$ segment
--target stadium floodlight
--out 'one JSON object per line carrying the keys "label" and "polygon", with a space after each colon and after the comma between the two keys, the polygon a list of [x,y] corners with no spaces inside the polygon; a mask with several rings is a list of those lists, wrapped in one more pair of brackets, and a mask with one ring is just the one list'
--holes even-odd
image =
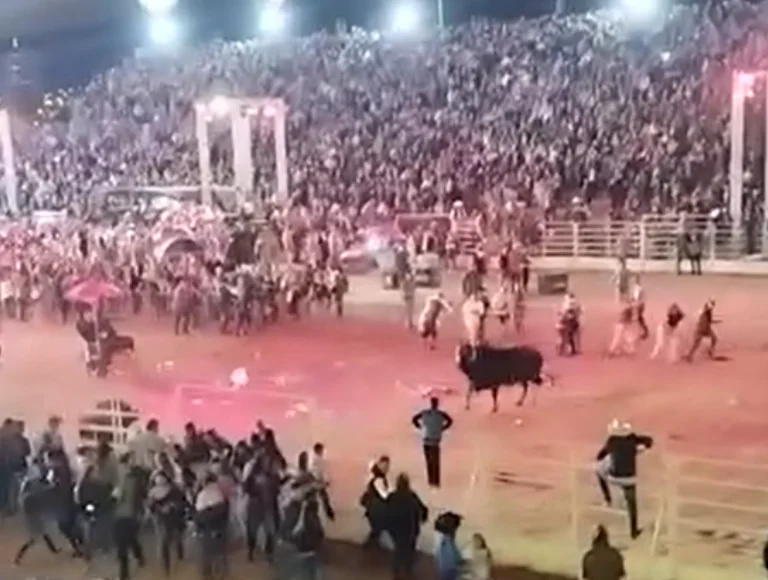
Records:
{"label": "stadium floodlight", "polygon": [[259,19],[258,26],[261,33],[265,35],[276,36],[284,34],[288,27],[288,15],[285,8],[278,2],[271,2],[264,6],[259,14]]}
{"label": "stadium floodlight", "polygon": [[139,0],[139,2],[142,7],[147,13],[157,15],[162,14],[166,14],[172,10],[177,4],[178,0]]}
{"label": "stadium floodlight", "polygon": [[663,0],[620,0],[619,5],[620,11],[635,24],[645,24],[655,20],[661,13]]}
{"label": "stadium floodlight", "polygon": [[226,97],[222,95],[217,95],[211,99],[207,106],[207,110],[211,117],[225,117],[230,111],[230,100]]}
{"label": "stadium floodlight", "polygon": [[397,4],[392,7],[389,19],[389,29],[394,32],[400,34],[411,34],[418,30],[422,24],[422,13],[417,4],[412,1],[410,2],[402,2]]}
{"label": "stadium floodlight", "polygon": [[174,46],[179,42],[180,36],[180,25],[178,21],[171,16],[163,14],[164,15],[155,15],[150,17],[149,26],[149,36],[152,44],[161,47],[167,47]]}

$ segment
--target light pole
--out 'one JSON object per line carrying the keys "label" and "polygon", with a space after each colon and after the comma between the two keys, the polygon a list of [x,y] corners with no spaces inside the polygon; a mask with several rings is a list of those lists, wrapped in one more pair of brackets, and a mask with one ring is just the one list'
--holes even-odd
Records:
{"label": "light pole", "polygon": [[[733,77],[730,130],[729,208],[734,227],[740,226],[742,221],[745,132],[745,101],[754,95],[754,85],[758,78],[768,82],[768,71],[747,72],[743,71],[735,71]],[[763,191],[763,199],[764,215],[768,217],[768,139],[766,139],[765,148]],[[766,106],[765,129],[768,135],[768,85],[765,92]]]}
{"label": "light pole", "polygon": [[201,179],[201,189],[203,204],[212,205],[212,192],[213,180],[210,161],[209,122],[216,118],[229,118],[231,125],[233,156],[234,182],[239,207],[244,205],[246,193],[253,190],[253,159],[251,153],[251,119],[255,117],[271,119],[272,123],[275,149],[276,171],[276,199],[281,202],[288,199],[288,169],[286,131],[286,118],[287,108],[283,99],[269,98],[231,98],[219,96],[208,102],[197,102],[196,107],[196,131]]}
{"label": "light pole", "polygon": [[437,0],[437,13],[438,25],[439,29],[443,29],[445,25],[444,16],[444,0]]}
{"label": "light pole", "polygon": [[4,175],[4,181],[5,195],[8,208],[12,215],[17,215],[19,211],[18,200],[18,193],[17,188],[18,184],[15,163],[15,158],[12,139],[9,112],[5,109],[0,109],[0,146],[2,149],[2,156]]}

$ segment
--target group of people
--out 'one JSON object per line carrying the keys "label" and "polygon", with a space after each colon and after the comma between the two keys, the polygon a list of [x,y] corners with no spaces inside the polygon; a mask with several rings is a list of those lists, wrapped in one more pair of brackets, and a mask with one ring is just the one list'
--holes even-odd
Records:
{"label": "group of people", "polygon": [[[635,353],[638,341],[647,340],[651,335],[645,315],[646,305],[646,295],[639,276],[630,271],[624,259],[619,259],[614,279],[618,303],[618,314],[608,349],[608,356],[631,355]],[[711,358],[715,358],[715,348],[717,344],[717,337],[713,326],[719,322],[714,315],[715,301],[709,298],[697,313],[690,346],[684,355],[680,354],[681,332],[681,324],[686,314],[676,302],[668,306],[663,319],[657,326],[650,358],[655,359],[664,354],[671,363],[680,360],[692,361],[704,340],[708,341],[707,355]],[[558,316],[557,328],[559,333],[558,352],[562,355],[575,355],[579,353],[582,327],[581,322],[582,309],[575,295],[569,292],[565,297]]]}
{"label": "group of people", "polygon": [[[118,449],[102,439],[95,447],[68,448],[61,433],[61,417],[52,416],[44,430],[30,441],[22,423],[8,418],[0,430],[0,507],[5,515],[21,513],[27,535],[14,557],[20,567],[31,548],[41,544],[57,555],[61,550],[57,535],[67,542],[73,556],[90,562],[114,552],[120,580],[129,580],[133,566],[148,566],[146,541],[154,542],[163,574],[169,576],[179,560],[188,559],[191,545],[204,580],[226,578],[231,548],[243,540],[249,562],[259,554],[272,566],[278,580],[318,579],[322,563],[320,554],[325,538],[325,521],[335,521],[331,478],[322,442],[299,454],[295,464],[288,463],[272,431],[259,420],[253,434],[232,444],[215,430],[201,431],[192,422],[185,425],[183,441],[176,443],[162,435],[158,421],[152,418]],[[415,578],[416,544],[422,526],[430,519],[427,507],[411,487],[409,476],[403,472],[390,484],[390,459],[384,456],[373,462],[360,503],[371,528],[365,547],[374,549],[384,533],[393,543],[392,572],[395,580]],[[491,580],[492,555],[481,535],[476,534],[466,553],[458,547],[456,535],[462,516],[446,511],[433,519],[439,542],[434,558],[440,580]],[[429,485],[440,487],[439,446],[442,433],[452,421],[434,402],[412,420],[424,437]]]}
{"label": "group of people", "polygon": [[[726,127],[729,111],[731,70],[764,70],[765,4],[734,0],[717,9],[706,4],[675,6],[660,28],[636,34],[624,20],[609,13],[553,15],[533,21],[500,22],[479,20],[449,28],[445,33],[396,41],[357,29],[339,34],[324,32],[280,42],[218,42],[162,58],[135,56],[96,77],[84,87],[53,98],[60,113],[43,119],[14,119],[22,210],[62,208],[82,214],[95,188],[112,185],[180,185],[200,183],[193,119],[195,102],[221,91],[237,96],[275,96],[286,100],[291,192],[306,198],[319,197],[358,207],[370,198],[403,211],[430,210],[454,198],[474,206],[486,202],[501,214],[508,200],[534,200],[551,215],[574,211],[569,202],[575,194],[585,202],[607,199],[615,216],[692,207],[702,211],[725,205],[728,147]],[[261,123],[254,132],[255,164],[254,186],[260,197],[272,195],[276,159]],[[226,131],[214,126],[211,139],[214,181],[226,184],[232,181],[232,151]],[[759,187],[759,170],[747,173],[747,199]]]}
{"label": "group of people", "polygon": [[[203,579],[225,578],[229,550],[236,538],[245,538],[248,560],[254,560],[257,546],[276,568],[279,578],[316,578],[317,552],[324,538],[321,514],[334,518],[323,466],[323,445],[316,444],[310,453],[300,453],[296,466],[290,467],[275,441],[274,433],[262,424],[247,438],[232,444],[213,430],[199,431],[192,423],[186,425],[183,443],[173,444],[160,434],[158,421],[152,419],[119,451],[103,440],[94,448],[66,449],[60,430],[60,418],[52,417],[46,430],[30,445],[15,421],[6,421],[0,441],[3,461],[0,468],[3,483],[17,482],[20,500],[18,507],[26,525],[27,538],[16,553],[15,563],[21,565],[27,552],[41,540],[53,552],[59,552],[52,533],[54,525],[70,545],[73,555],[89,561],[103,552],[115,552],[120,580],[129,579],[132,561],[144,567],[146,557],[144,546],[147,528],[159,549],[161,569],[169,576],[175,559],[184,558],[190,534],[194,536]],[[297,576],[296,567],[301,567],[304,574]]]}

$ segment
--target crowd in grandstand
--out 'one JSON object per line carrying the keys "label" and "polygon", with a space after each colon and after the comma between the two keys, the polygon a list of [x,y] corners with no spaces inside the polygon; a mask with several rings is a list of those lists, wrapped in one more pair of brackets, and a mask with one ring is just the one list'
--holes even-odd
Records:
{"label": "crowd in grandstand", "polygon": [[[289,105],[289,167],[292,194],[356,204],[373,197],[392,206],[414,210],[432,209],[443,201],[461,197],[468,204],[514,198],[534,199],[539,205],[553,207],[575,195],[590,199],[610,196],[615,214],[626,214],[692,207],[703,211],[721,205],[726,192],[728,147],[727,128],[732,69],[764,69],[764,30],[768,23],[768,10],[761,4],[738,1],[675,8],[659,30],[637,32],[609,13],[566,15],[516,22],[477,21],[420,38],[394,39],[358,29],[344,35],[325,33],[268,44],[258,41],[208,44],[173,56],[133,58],[97,77],[63,101],[65,121],[37,121],[16,131],[23,208],[65,208],[77,212],[89,192],[103,184],[179,185],[200,183],[193,119],[194,101],[218,95],[283,97]],[[270,129],[254,130],[255,190],[264,196],[273,193],[274,157]],[[214,129],[212,157],[216,182],[231,183],[229,135]],[[747,172],[747,197],[759,178]]]}

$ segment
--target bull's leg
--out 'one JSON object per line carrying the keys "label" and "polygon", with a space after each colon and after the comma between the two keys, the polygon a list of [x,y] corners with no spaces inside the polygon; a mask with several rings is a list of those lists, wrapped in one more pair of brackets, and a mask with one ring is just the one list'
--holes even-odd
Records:
{"label": "bull's leg", "polygon": [[524,380],[521,384],[522,388],[522,393],[520,399],[516,402],[517,406],[522,406],[527,396],[528,390],[528,382]]}
{"label": "bull's leg", "polygon": [[474,393],[474,386],[470,383],[469,383],[466,390],[465,403],[465,410],[469,410],[471,405],[471,399]]}
{"label": "bull's leg", "polygon": [[494,413],[498,411],[498,399],[499,387],[493,387],[491,390],[492,399],[493,403],[493,409],[492,409]]}

